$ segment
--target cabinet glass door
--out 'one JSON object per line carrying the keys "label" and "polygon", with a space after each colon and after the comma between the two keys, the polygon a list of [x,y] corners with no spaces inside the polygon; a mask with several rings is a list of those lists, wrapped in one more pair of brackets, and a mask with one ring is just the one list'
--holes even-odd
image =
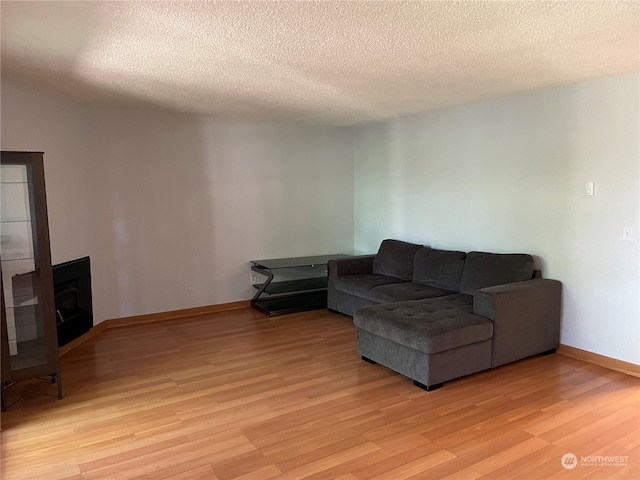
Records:
{"label": "cabinet glass door", "polygon": [[[53,283],[47,214],[43,152],[15,152],[1,151],[0,163],[0,312],[1,316],[0,327],[1,374],[0,403],[3,412],[7,407],[7,392],[19,382],[33,378],[44,379],[49,376],[52,383],[57,383],[57,399],[62,398]],[[24,389],[18,396],[17,401],[24,392],[39,393]]]}
{"label": "cabinet glass door", "polygon": [[36,240],[36,221],[33,205],[33,184],[30,164],[1,164],[0,169],[0,262],[2,274],[2,285],[11,370],[15,371],[47,364],[47,350],[42,302],[40,288],[41,283]]}

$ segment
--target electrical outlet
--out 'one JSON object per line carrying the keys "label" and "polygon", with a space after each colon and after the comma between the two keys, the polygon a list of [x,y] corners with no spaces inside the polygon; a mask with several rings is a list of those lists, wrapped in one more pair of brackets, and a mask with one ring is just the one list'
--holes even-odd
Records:
{"label": "electrical outlet", "polygon": [[258,277],[256,273],[251,273],[250,276],[250,283],[253,285],[258,283]]}
{"label": "electrical outlet", "polygon": [[191,291],[191,283],[189,282],[184,282],[184,290],[187,291]]}
{"label": "electrical outlet", "polygon": [[632,241],[632,227],[623,227],[623,231],[622,238],[624,241]]}
{"label": "electrical outlet", "polygon": [[587,196],[594,196],[595,194],[595,182],[591,181],[585,183],[585,187],[584,194]]}

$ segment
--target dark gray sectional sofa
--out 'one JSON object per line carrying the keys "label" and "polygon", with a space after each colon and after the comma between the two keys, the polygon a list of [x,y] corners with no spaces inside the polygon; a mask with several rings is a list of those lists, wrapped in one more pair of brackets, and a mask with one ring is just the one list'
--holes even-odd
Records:
{"label": "dark gray sectional sofa", "polygon": [[499,254],[440,250],[395,240],[384,240],[377,254],[329,261],[328,306],[330,310],[352,316],[358,331],[358,349],[364,360],[384,365],[413,379],[415,384],[428,390],[439,387],[445,381],[512,362],[533,355],[552,352],[558,347],[561,309],[561,283],[555,280],[538,278],[532,256],[524,254]]}

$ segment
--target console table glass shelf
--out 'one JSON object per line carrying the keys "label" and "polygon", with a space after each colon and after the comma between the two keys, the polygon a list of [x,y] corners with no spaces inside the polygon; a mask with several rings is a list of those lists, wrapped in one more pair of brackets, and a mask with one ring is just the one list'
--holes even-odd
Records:
{"label": "console table glass shelf", "polygon": [[[273,316],[302,311],[325,308],[327,304],[327,264],[329,260],[347,256],[340,254],[277,259],[259,260],[250,260],[251,270],[266,277],[265,282],[253,285],[258,291],[250,302],[252,307],[268,315]],[[273,281],[276,276],[283,278]]]}

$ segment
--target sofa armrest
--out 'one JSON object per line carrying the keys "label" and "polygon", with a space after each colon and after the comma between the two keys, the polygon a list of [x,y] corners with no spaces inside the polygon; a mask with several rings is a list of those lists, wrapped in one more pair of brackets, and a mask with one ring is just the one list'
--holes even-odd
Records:
{"label": "sofa armrest", "polygon": [[328,261],[328,269],[329,277],[335,277],[346,275],[367,274],[371,274],[375,255],[365,255],[361,256],[354,256],[346,258],[332,259]]}
{"label": "sofa armrest", "polygon": [[537,354],[556,349],[559,345],[561,310],[561,284],[558,280],[544,279],[535,279],[484,288],[476,291],[474,297],[474,313],[493,320],[494,331],[492,341],[492,368]]}
{"label": "sofa armrest", "polygon": [[373,270],[373,262],[376,255],[365,255],[361,256],[354,256],[346,258],[330,259],[327,266],[328,270],[328,280],[327,305],[329,310],[337,311],[337,294],[335,288],[335,281],[339,276],[363,274],[371,274]]}

